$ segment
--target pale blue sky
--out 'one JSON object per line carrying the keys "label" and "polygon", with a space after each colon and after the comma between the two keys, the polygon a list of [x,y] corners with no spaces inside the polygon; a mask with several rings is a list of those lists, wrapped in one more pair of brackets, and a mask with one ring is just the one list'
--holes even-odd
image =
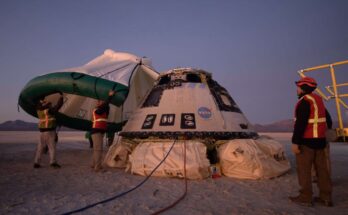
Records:
{"label": "pale blue sky", "polygon": [[[212,73],[215,80],[227,88],[231,95],[252,123],[269,123],[279,120],[292,118],[294,105],[297,99],[294,81],[298,79],[297,70],[309,67],[348,59],[348,1],[342,0],[248,0],[231,1],[206,0],[158,1],[76,0],[33,0],[29,1],[19,0],[0,0],[0,69],[1,73],[0,88],[1,109],[0,122],[19,119],[30,121],[37,121],[22,110],[17,113],[17,100],[20,91],[29,80],[39,75],[60,69],[82,65],[103,53],[108,48],[151,58],[154,66],[159,72],[178,67],[191,67],[200,68]],[[339,78],[348,82],[348,65],[345,70],[338,72]],[[324,86],[324,80],[329,78],[328,71],[316,73]],[[333,115],[335,111],[331,101],[329,107]]]}

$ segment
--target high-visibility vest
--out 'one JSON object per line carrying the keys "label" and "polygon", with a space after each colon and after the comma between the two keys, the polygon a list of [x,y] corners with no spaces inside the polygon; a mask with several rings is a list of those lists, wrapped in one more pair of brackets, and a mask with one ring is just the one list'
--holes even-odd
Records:
{"label": "high-visibility vest", "polygon": [[37,114],[39,119],[39,122],[38,127],[41,129],[46,129],[55,128],[56,126],[56,121],[55,117],[51,114],[49,112],[49,108],[42,110],[37,110]]}
{"label": "high-visibility vest", "polygon": [[96,110],[98,109],[94,109],[93,112],[93,123],[92,127],[97,129],[106,130],[107,130],[107,117],[108,119],[107,113],[99,114],[96,113]]}
{"label": "high-visibility vest", "polygon": [[302,100],[303,99],[307,101],[310,105],[310,114],[303,138],[325,138],[325,133],[327,128],[325,107],[322,99],[319,95],[312,93],[311,94],[307,94],[305,95],[297,102],[295,112],[295,118],[296,116],[296,112],[299,104]]}

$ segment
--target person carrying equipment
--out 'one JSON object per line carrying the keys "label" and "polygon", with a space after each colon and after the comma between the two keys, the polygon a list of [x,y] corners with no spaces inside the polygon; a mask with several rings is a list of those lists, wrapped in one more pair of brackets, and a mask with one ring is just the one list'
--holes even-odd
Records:
{"label": "person carrying equipment", "polygon": [[55,140],[57,135],[56,130],[57,125],[55,116],[56,114],[63,104],[63,94],[59,91],[60,97],[56,105],[53,107],[51,102],[46,101],[44,97],[40,99],[36,106],[37,113],[39,120],[38,127],[40,131],[40,139],[38,143],[33,166],[35,168],[39,168],[41,167],[40,163],[42,154],[46,145],[47,145],[50,159],[50,166],[56,169],[61,167],[56,160],[56,147]]}
{"label": "person carrying equipment", "polygon": [[103,171],[102,163],[103,143],[103,139],[104,135],[107,130],[107,121],[109,113],[109,108],[110,110],[109,104],[112,98],[116,91],[110,90],[108,95],[109,95],[108,99],[106,101],[98,100],[96,108],[93,111],[92,123],[91,135],[93,143],[93,150],[92,167],[96,173],[97,172]]}

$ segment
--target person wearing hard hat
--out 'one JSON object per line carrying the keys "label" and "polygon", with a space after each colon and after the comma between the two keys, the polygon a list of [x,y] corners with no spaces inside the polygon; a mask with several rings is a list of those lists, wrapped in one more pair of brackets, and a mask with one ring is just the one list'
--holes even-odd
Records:
{"label": "person wearing hard hat", "polygon": [[93,110],[92,125],[91,135],[93,144],[93,153],[92,166],[91,166],[94,170],[96,172],[100,172],[104,171],[102,167],[102,161],[103,143],[103,139],[104,135],[107,130],[107,122],[110,106],[109,108],[109,103],[116,91],[110,90],[108,95],[109,95],[107,101],[98,100],[100,101],[98,101],[95,109]]}
{"label": "person wearing hard hat", "polygon": [[56,169],[61,167],[56,160],[56,139],[57,135],[56,130],[57,125],[55,116],[56,114],[63,104],[63,95],[60,91],[60,97],[56,105],[52,107],[52,103],[47,101],[44,97],[39,100],[36,107],[37,113],[39,120],[38,126],[40,131],[40,139],[38,144],[34,161],[34,168],[39,168],[41,167],[40,163],[42,154],[47,145],[50,158],[50,166]]}
{"label": "person wearing hard hat", "polygon": [[314,202],[330,207],[333,207],[332,198],[332,189],[331,178],[325,152],[325,148],[328,143],[325,136],[326,130],[332,126],[332,121],[329,113],[326,109],[323,101],[321,97],[313,92],[317,88],[317,83],[315,79],[309,77],[305,77],[296,82],[297,88],[298,101],[295,108],[295,121],[292,139],[292,151],[296,156],[296,161],[298,180],[300,186],[299,195],[289,198],[292,202],[307,206],[312,206],[313,204],[312,177],[310,173],[313,165],[317,173],[318,179],[319,196],[314,198]]}

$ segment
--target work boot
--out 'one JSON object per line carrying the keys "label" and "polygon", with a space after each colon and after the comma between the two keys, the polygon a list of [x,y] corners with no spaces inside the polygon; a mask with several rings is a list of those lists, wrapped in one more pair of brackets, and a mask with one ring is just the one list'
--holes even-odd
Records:
{"label": "work boot", "polygon": [[313,202],[310,200],[311,201],[305,200],[299,195],[300,196],[290,197],[289,196],[289,200],[292,202],[302,206],[312,207],[313,206]]}
{"label": "work boot", "polygon": [[53,163],[49,165],[51,166],[51,167],[55,169],[61,168],[61,166],[57,163]]}
{"label": "work boot", "polygon": [[322,198],[318,197],[314,197],[314,202],[317,203],[318,203],[324,206],[329,207],[333,207],[333,202],[330,200],[323,200]]}
{"label": "work boot", "polygon": [[34,163],[33,168],[40,168],[42,166],[40,164],[36,163]]}

